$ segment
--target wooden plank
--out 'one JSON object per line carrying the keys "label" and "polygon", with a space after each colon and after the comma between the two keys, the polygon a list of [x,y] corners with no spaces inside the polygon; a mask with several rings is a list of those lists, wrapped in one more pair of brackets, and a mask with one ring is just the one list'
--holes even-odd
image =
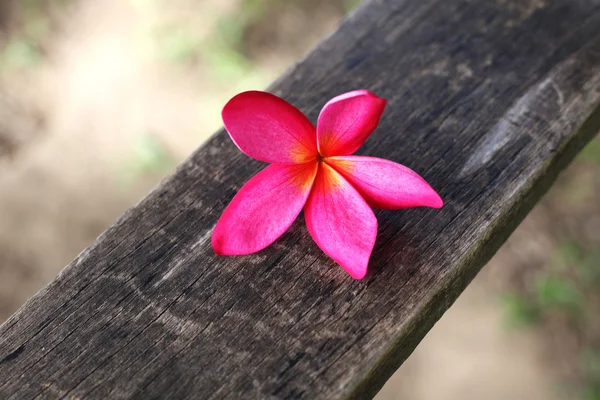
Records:
{"label": "wooden plank", "polygon": [[0,328],[0,398],[170,398],[367,398],[377,391],[508,236],[568,162],[600,127],[600,0],[374,0],[366,3],[332,35],[270,88],[315,118],[323,104],[334,95],[356,88],[367,88],[390,101],[381,125],[359,152],[407,164],[425,177],[447,202],[442,210],[377,211],[380,227],[368,278],[355,282],[313,245],[301,218],[276,244],[254,256],[233,258],[215,256],[210,247],[210,231],[227,203],[246,180],[264,166],[241,154],[221,131],[179,167],[178,171],[123,217]]}

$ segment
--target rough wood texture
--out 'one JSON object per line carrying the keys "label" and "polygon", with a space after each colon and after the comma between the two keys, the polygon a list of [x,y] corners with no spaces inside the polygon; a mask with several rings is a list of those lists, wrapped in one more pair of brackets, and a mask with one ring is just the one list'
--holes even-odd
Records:
{"label": "rough wood texture", "polygon": [[366,3],[331,36],[273,86],[272,91],[290,100],[315,120],[320,107],[330,98],[347,90],[365,87],[390,100],[381,124],[360,153],[387,158],[411,166],[439,190],[447,205],[440,211],[427,209],[376,213],[381,225],[367,280],[355,282],[314,246],[301,219],[273,246],[252,257],[217,258],[210,249],[210,232],[222,210],[243,183],[264,166],[241,154],[222,131],[187,160],[175,173],[114,225],[0,329],[0,397],[12,399],[65,398],[97,399],[116,398],[365,398],[374,394],[408,355],[535,203],[560,171],[600,126],[600,0],[379,0]]}

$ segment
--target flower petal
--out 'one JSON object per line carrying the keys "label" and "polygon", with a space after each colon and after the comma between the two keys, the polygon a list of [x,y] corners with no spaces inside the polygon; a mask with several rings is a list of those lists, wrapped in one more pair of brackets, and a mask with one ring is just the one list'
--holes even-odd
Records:
{"label": "flower petal", "polygon": [[297,165],[284,165],[274,164],[267,167],[248,181],[235,196],[225,210],[215,227],[212,236],[212,247],[216,254],[223,255],[241,255],[253,253],[263,249],[271,244],[289,228],[300,212],[305,204],[317,172],[317,162]]}
{"label": "flower petal", "polygon": [[341,157],[329,157],[326,162],[350,182],[371,206],[382,209],[398,209],[422,206],[437,208],[443,207],[443,201],[433,188],[421,177],[417,173],[402,165],[380,158],[356,156],[345,156]]}
{"label": "flower petal", "polygon": [[317,153],[315,128],[302,112],[284,100],[269,93],[257,91],[248,91],[235,96],[226,104],[222,112],[224,124],[232,139],[242,152],[258,160],[271,163],[301,163],[316,159]]}
{"label": "flower petal", "polygon": [[349,155],[359,149],[378,124],[385,107],[386,101],[366,90],[357,90],[335,97],[326,104],[322,110],[318,119],[317,130],[318,144],[321,155],[326,156]]}
{"label": "flower petal", "polygon": [[305,208],[305,218],[309,232],[319,247],[339,264],[355,279],[361,279],[365,276],[377,233],[377,220],[373,212],[361,196],[345,179],[326,164],[322,163],[319,168],[312,191]]}

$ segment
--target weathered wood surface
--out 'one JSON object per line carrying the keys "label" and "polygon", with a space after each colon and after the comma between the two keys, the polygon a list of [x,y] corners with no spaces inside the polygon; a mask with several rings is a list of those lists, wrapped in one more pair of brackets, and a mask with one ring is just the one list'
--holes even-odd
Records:
{"label": "weathered wood surface", "polygon": [[329,38],[272,86],[272,91],[290,100],[315,120],[322,105],[332,96],[356,88],[367,88],[390,101],[382,123],[360,152],[410,165],[439,190],[447,205],[441,210],[420,209],[376,213],[381,224],[368,278],[355,282],[313,245],[301,217],[283,238],[257,255],[237,258],[216,257],[209,246],[211,230],[224,207],[245,181],[264,166],[241,154],[223,131],[217,134],[137,206],[128,212],[52,282],[0,328],[0,399],[76,398],[87,399],[128,398],[366,398],[376,392],[512,231],[561,170],[600,126],[600,0],[379,0],[366,3]]}

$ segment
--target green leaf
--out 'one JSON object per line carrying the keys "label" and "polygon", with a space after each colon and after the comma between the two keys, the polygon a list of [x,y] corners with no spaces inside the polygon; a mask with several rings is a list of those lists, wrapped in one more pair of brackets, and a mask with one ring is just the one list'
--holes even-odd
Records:
{"label": "green leaf", "polygon": [[539,313],[534,305],[522,295],[516,292],[507,292],[501,296],[500,300],[506,316],[509,327],[516,328],[533,325],[539,321]]}
{"label": "green leaf", "polygon": [[588,145],[583,149],[576,159],[576,161],[587,162],[585,163],[595,164],[600,166],[600,139],[597,138],[591,141],[590,141]]}
{"label": "green leaf", "polygon": [[537,277],[537,278],[534,282],[534,290],[538,303],[542,307],[564,307],[574,309],[579,309],[581,304],[581,294],[573,282],[558,276],[554,276],[545,274]]}
{"label": "green leaf", "polygon": [[41,52],[39,50],[34,44],[27,40],[22,38],[13,38],[8,44],[1,55],[1,59],[2,68],[5,69],[16,70],[30,68],[38,65],[42,58]]}

